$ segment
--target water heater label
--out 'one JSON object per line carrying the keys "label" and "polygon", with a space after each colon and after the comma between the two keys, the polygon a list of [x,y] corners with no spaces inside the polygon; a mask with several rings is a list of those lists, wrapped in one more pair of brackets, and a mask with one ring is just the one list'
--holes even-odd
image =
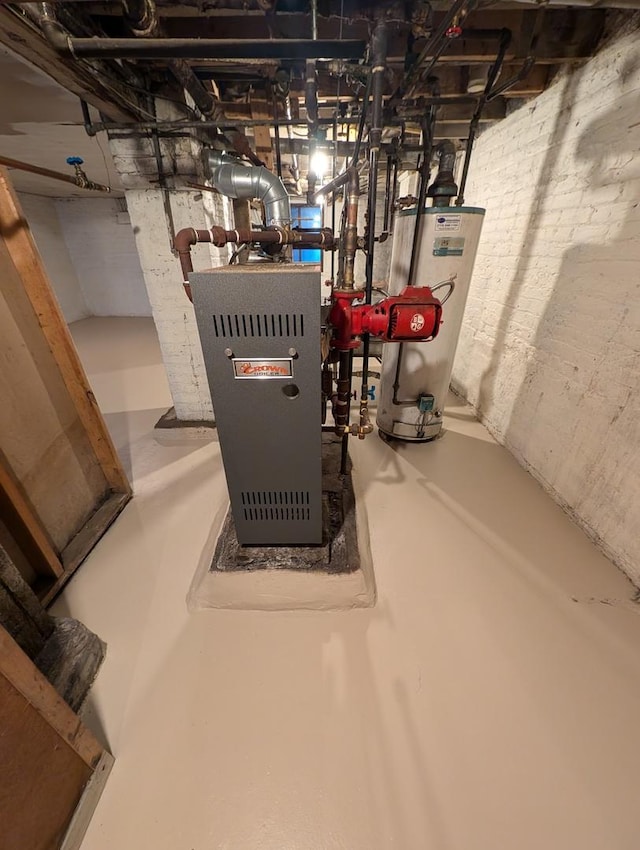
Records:
{"label": "water heater label", "polygon": [[254,358],[248,358],[244,359],[236,358],[232,358],[235,379],[268,379],[287,378],[293,376],[293,362],[291,358],[260,359]]}
{"label": "water heater label", "polygon": [[461,214],[441,214],[436,217],[435,228],[436,233],[445,231],[450,232],[460,231],[461,227],[462,218]]}
{"label": "water heater label", "polygon": [[442,257],[451,256],[463,256],[465,237],[439,237],[434,240],[433,249],[433,256],[438,256]]}

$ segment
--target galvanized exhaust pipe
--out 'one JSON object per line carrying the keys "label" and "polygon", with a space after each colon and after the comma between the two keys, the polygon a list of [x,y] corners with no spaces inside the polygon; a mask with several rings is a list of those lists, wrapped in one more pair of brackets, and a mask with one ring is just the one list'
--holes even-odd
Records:
{"label": "galvanized exhaust pipe", "polygon": [[289,196],[281,179],[265,167],[247,166],[235,159],[219,152],[210,150],[205,155],[213,186],[221,193],[229,197],[239,199],[259,199],[264,203],[266,227],[288,227],[291,223],[291,208]]}

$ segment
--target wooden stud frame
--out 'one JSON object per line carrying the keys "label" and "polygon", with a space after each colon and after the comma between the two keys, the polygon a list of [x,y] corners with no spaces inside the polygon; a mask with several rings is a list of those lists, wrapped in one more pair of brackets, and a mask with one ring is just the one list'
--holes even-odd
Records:
{"label": "wooden stud frame", "polygon": [[56,552],[46,529],[31,505],[19,482],[0,452],[0,505],[11,522],[18,543],[29,558],[35,571],[48,580],[36,589],[44,603],[52,599],[131,497],[132,491],[81,363],[28,226],[5,169],[0,167],[0,231],[10,258],[20,277],[27,297],[32,306],[44,338],[59,371],[111,493],[81,531],[72,539],[61,553]]}

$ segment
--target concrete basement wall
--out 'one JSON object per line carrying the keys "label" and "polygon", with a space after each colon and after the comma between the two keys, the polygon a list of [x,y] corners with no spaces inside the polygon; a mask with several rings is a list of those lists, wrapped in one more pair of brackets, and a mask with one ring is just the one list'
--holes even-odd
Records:
{"label": "concrete basement wall", "polygon": [[625,33],[585,65],[557,81],[549,90],[482,135],[474,152],[466,196],[469,204],[486,206],[487,214],[454,370],[453,386],[475,406],[482,420],[618,565],[640,585],[640,42],[637,29]]}
{"label": "concrete basement wall", "polygon": [[151,310],[128,212],[123,199],[107,197],[86,197],[88,198],[58,199],[55,205],[68,249],[79,279],[90,314],[96,316],[151,316]]}
{"label": "concrete basement wall", "polygon": [[68,323],[87,317],[90,313],[76,270],[64,239],[64,235],[57,213],[56,202],[53,198],[20,193],[19,200],[37,246],[52,283],[57,298],[65,318]]}

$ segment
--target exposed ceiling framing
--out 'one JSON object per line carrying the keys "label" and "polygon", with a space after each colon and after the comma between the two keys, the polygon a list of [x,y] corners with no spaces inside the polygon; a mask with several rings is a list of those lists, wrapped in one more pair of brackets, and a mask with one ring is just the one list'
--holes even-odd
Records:
{"label": "exposed ceiling framing", "polygon": [[[53,3],[58,27],[85,49],[100,53],[100,58],[81,57],[80,50],[65,50],[64,37],[57,47],[42,31],[42,4],[0,1],[0,42],[52,77],[58,83],[99,110],[104,122],[125,125],[154,120],[152,93],[182,100],[181,83],[200,94],[199,110],[209,127],[242,128],[236,140],[242,146],[245,133],[262,161],[273,165],[274,115],[280,122],[305,121],[305,60],[294,56],[303,39],[307,50],[313,36],[310,11],[312,0],[173,0]],[[468,13],[455,21],[460,37],[451,38],[429,75],[417,75],[407,97],[403,88],[408,71],[448,13],[450,2],[383,3],[354,0],[317,0],[317,39],[328,44],[368,44],[375,15],[384,13],[389,23],[388,65],[385,89],[385,125],[391,129],[384,138],[400,133],[408,148],[416,141],[420,117],[436,89],[439,105],[434,136],[465,141],[479,95],[470,95],[470,79],[481,76],[496,60],[500,38],[507,29],[511,33],[498,83],[521,76],[509,89],[485,106],[479,123],[479,130],[505,117],[509,99],[531,98],[541,93],[562,65],[580,63],[592,55],[602,34],[606,13],[600,9],[505,4],[467,3]],[[348,152],[352,143],[367,73],[367,53],[360,47],[362,54],[347,60],[321,58],[315,62],[320,140],[333,138],[333,120],[338,115],[340,151]],[[124,58],[106,58],[99,45],[118,38],[127,48],[148,53],[159,34],[173,45],[190,39],[176,74],[176,60],[128,55]],[[299,133],[282,132],[281,154],[308,154],[309,142]],[[147,33],[132,29],[132,16],[145,14],[154,12]],[[288,58],[258,58],[258,42],[263,52],[279,52],[281,43]],[[208,40],[220,45],[220,56],[200,48]],[[184,110],[184,119],[195,119],[198,112]]]}

